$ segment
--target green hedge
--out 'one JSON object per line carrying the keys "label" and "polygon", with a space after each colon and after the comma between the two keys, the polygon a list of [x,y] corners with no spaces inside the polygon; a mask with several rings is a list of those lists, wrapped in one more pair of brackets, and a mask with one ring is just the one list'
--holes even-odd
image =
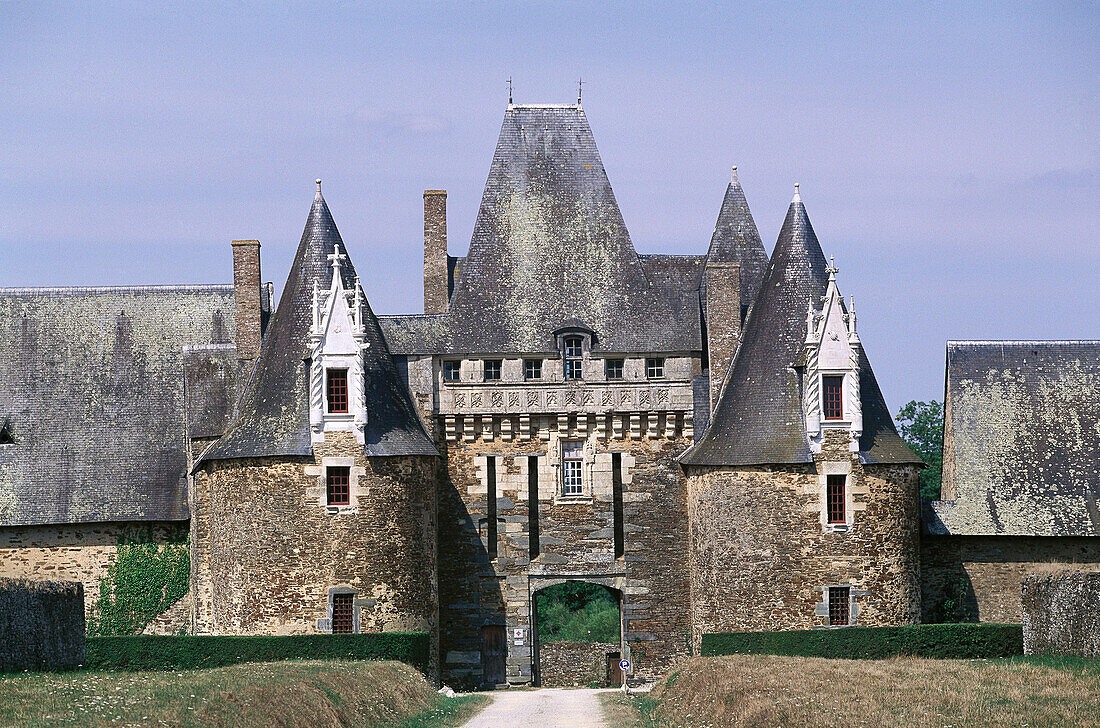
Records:
{"label": "green hedge", "polygon": [[309,660],[395,660],[409,664],[426,674],[428,668],[430,647],[429,635],[425,632],[388,633],[282,636],[122,636],[88,637],[86,667],[97,669],[146,670],[211,668],[246,662],[264,662],[296,659]]}
{"label": "green hedge", "polygon": [[932,658],[1000,658],[1023,654],[1021,624],[971,624],[937,624],[891,627],[853,627],[838,629],[768,632],[753,632],[706,634],[702,640],[702,655],[707,656],[737,654],[761,654],[849,659],[879,659],[903,655]]}

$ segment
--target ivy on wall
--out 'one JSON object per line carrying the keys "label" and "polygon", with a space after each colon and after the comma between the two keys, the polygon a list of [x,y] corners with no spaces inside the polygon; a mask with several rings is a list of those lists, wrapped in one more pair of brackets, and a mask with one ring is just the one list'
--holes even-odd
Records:
{"label": "ivy on wall", "polygon": [[164,540],[154,538],[150,529],[120,538],[116,559],[109,567],[99,586],[99,597],[89,619],[87,633],[91,636],[126,635],[138,633],[150,622],[188,592],[190,561],[188,538],[183,535]]}

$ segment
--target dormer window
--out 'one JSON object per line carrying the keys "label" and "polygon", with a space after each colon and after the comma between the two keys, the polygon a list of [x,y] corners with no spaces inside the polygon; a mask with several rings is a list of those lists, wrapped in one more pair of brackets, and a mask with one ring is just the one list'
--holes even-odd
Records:
{"label": "dormer window", "polygon": [[328,412],[332,414],[345,414],[349,413],[348,404],[348,369],[326,369],[326,384]]}
{"label": "dormer window", "polygon": [[565,338],[564,352],[566,357],[582,357],[582,338],[579,336],[570,336]]}
{"label": "dormer window", "polygon": [[485,360],[484,362],[483,377],[484,381],[499,381],[501,378],[501,374],[502,364],[501,360]]}
{"label": "dormer window", "polygon": [[823,410],[825,420],[843,420],[843,376],[822,376]]}
{"label": "dormer window", "polygon": [[579,336],[568,336],[564,338],[564,378],[567,380],[579,380],[583,378],[583,359],[581,358],[583,354],[583,339]]}

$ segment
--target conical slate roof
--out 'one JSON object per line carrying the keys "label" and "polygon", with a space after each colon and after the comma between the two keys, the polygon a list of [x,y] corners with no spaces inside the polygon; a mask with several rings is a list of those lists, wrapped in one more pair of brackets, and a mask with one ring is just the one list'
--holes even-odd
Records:
{"label": "conical slate roof", "polygon": [[448,349],[455,353],[514,352],[549,352],[555,349],[552,331],[568,318],[579,318],[595,331],[594,349],[631,352],[692,350],[698,346],[699,330],[698,313],[673,306],[666,291],[651,284],[630,239],[583,109],[578,105],[508,106],[469,247],[452,299],[447,326]]}
{"label": "conical slate roof", "polygon": [[[707,262],[739,264],[741,269],[742,320],[747,315],[749,307],[756,297],[766,272],[769,260],[756,225],[749,209],[746,197],[734,167],[723,200],[706,258]],[[705,302],[705,275],[702,284],[704,288],[702,295]]]}
{"label": "conical slate roof", "polygon": [[[807,463],[812,462],[802,409],[798,367],[806,334],[806,311],[811,300],[817,305],[827,290],[826,261],[801,199],[797,193],[790,206],[732,366],[732,373],[718,400],[711,423],[697,444],[679,459],[686,465],[750,465]],[[860,381],[864,423],[860,455],[864,463],[917,463],[921,462],[898,436],[868,361],[861,348]]]}
{"label": "conical slate roof", "polygon": [[[309,426],[309,335],[312,322],[312,299],[314,287],[326,292],[332,283],[333,267],[328,257],[338,243],[344,252],[342,239],[321,192],[320,182],[288,277],[237,418],[226,434],[203,453],[201,460],[272,456],[307,456],[313,454]],[[363,300],[363,321],[369,348],[363,353],[367,414],[365,453],[369,456],[411,455],[438,455],[416,414],[369,304]],[[345,290],[354,290],[356,274],[349,256],[339,270]]]}

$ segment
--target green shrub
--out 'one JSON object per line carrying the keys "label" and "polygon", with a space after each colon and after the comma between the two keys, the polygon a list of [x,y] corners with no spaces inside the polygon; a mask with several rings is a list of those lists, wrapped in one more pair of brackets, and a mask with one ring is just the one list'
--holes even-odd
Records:
{"label": "green shrub", "polygon": [[707,656],[737,654],[762,654],[849,659],[879,659],[897,656],[911,656],[943,659],[958,658],[992,658],[1009,657],[1023,654],[1021,625],[984,623],[980,624],[936,624],[893,627],[852,627],[840,629],[706,634],[702,639],[702,655]]}
{"label": "green shrub", "polygon": [[425,632],[408,633],[329,634],[289,636],[156,636],[144,635],[89,637],[87,641],[87,667],[98,669],[145,670],[210,668],[246,662],[264,662],[296,659],[309,660],[394,660],[404,662],[426,673],[428,668],[430,645],[429,635]]}

